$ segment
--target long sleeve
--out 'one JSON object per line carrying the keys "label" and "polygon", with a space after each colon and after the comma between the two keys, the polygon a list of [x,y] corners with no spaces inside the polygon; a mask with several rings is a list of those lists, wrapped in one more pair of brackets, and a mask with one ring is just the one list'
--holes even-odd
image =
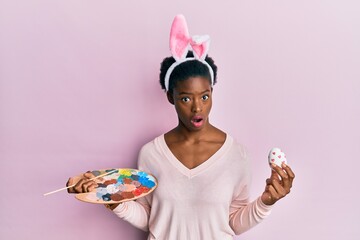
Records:
{"label": "long sleeve", "polygon": [[238,146],[239,157],[243,159],[242,172],[242,176],[241,181],[237,183],[235,194],[230,205],[229,218],[229,223],[235,234],[238,235],[246,231],[255,226],[268,216],[271,212],[272,206],[268,206],[263,203],[260,197],[251,202],[249,200],[249,188],[251,180],[250,159],[249,155],[246,149],[242,146]]}
{"label": "long sleeve", "polygon": [[248,230],[253,227],[259,223],[268,216],[271,212],[272,207],[266,205],[261,201],[261,197],[259,197],[251,203],[247,203],[242,200],[237,200],[233,201],[230,207],[230,219],[229,223],[236,235],[238,235]]}
{"label": "long sleeve", "polygon": [[148,203],[146,202],[145,198],[142,198],[135,201],[131,201],[125,202],[121,204],[112,211],[119,217],[128,222],[134,226],[144,231],[148,231],[148,221],[150,212],[150,208]]}
{"label": "long sleeve", "polygon": [[[113,211],[117,216],[128,222],[134,226],[144,231],[148,231],[149,229],[148,225],[151,207],[152,194],[143,197],[138,199],[134,201],[125,202],[116,207]],[[144,153],[142,148],[139,155],[138,165],[138,169],[143,171],[150,172],[143,160]]]}

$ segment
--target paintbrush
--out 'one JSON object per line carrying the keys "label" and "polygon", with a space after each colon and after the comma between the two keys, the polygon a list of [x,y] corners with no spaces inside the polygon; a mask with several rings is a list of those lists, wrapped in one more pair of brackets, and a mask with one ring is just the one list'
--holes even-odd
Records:
{"label": "paintbrush", "polygon": [[[62,191],[75,186],[77,184],[73,184],[73,185],[58,189],[44,194],[42,195],[45,196],[58,192]],[[90,179],[89,180],[89,181],[94,180],[101,177],[114,173],[119,170],[115,169],[114,170],[107,172],[103,174],[97,176]]]}

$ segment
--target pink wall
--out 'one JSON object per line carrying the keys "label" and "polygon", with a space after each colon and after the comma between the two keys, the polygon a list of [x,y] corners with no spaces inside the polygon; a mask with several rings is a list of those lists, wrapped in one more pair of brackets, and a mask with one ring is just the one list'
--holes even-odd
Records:
{"label": "pink wall", "polygon": [[358,1],[321,1],[317,0],[293,1],[220,1],[216,2],[184,0],[176,4],[169,1],[79,1],[13,1],[0,1],[0,154],[1,182],[3,191],[0,204],[0,239],[65,239],[69,240],[109,238],[118,239],[144,239],[144,234],[116,217],[101,206],[79,202],[65,192],[43,197],[43,193],[64,186],[68,177],[90,169],[113,167],[135,167],[138,150],[143,144],[174,126],[176,119],[172,106],[168,104],[157,80],[160,60],[168,54],[168,33],[173,16],[181,12],[187,17],[191,33],[209,33],[212,37],[211,53],[219,67],[219,82],[215,89],[212,122],[235,137],[249,148],[253,161],[252,199],[259,195],[269,174],[266,158],[268,150],[275,145],[284,149],[297,176],[291,195],[277,204],[271,216],[261,224],[237,239],[297,240],[310,239],[359,239],[360,231],[358,217],[360,212],[357,170],[360,166],[360,90],[360,18]]}

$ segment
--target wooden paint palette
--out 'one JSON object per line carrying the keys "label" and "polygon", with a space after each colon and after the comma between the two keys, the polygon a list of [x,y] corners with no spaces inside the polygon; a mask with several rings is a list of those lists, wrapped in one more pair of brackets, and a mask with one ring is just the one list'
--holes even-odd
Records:
{"label": "wooden paint palette", "polygon": [[91,172],[96,176],[108,173],[110,174],[98,178],[94,180],[98,183],[98,187],[91,192],[85,193],[76,194],[76,198],[81,201],[92,203],[102,204],[106,204],[119,203],[132,200],[143,197],[151,193],[157,186],[157,181],[155,177],[143,171],[138,170],[134,169],[108,169],[104,170],[96,170]]}

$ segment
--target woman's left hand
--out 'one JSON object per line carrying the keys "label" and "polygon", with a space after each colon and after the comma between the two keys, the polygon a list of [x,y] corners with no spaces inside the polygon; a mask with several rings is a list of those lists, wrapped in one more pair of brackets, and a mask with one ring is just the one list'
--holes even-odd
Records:
{"label": "woman's left hand", "polygon": [[270,178],[266,180],[266,187],[261,197],[262,202],[267,205],[272,205],[285,196],[290,193],[290,191],[295,175],[289,166],[283,163],[282,168],[274,164],[271,165],[272,169],[272,173]]}

